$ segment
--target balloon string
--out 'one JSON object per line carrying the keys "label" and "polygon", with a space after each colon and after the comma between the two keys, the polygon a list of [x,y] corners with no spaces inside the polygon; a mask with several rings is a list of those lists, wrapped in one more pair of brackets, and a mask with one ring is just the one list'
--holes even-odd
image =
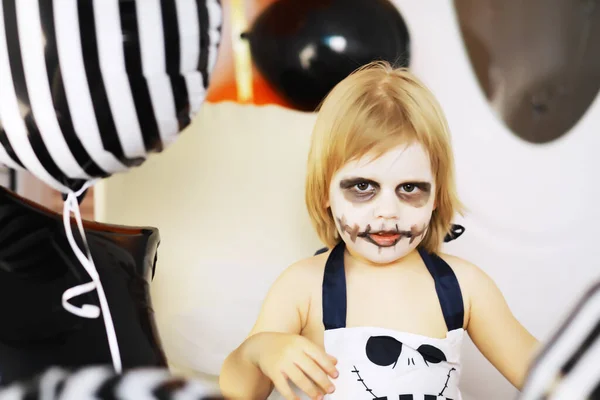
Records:
{"label": "balloon string", "polygon": [[[93,261],[84,230],[77,198],[94,183],[89,181],[84,187],[77,192],[69,191],[63,207],[63,221],[66,235],[73,252],[92,280],[93,281],[73,287],[66,290],[62,296],[62,305],[64,309],[71,313],[80,317],[93,319],[98,318],[102,311],[103,318],[114,368],[117,373],[121,373],[122,369],[119,347],[113,322],[107,300],[96,268]],[[79,308],[68,302],[75,297],[94,291],[96,289],[101,307],[90,304],[85,304]],[[85,256],[77,244],[73,235],[70,219],[71,213],[74,214],[79,232],[82,238],[86,253]]]}

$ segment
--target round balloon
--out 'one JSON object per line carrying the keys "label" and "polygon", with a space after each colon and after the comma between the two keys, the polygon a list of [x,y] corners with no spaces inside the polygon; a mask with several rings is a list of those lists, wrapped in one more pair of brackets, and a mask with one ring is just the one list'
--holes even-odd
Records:
{"label": "round balloon", "polygon": [[222,7],[218,0],[39,0],[5,0],[0,3],[0,148],[0,162],[12,168],[25,169],[52,187],[64,193],[78,190],[88,182],[140,165],[152,152],[159,152],[171,144],[199,110],[204,100],[220,44],[222,19]]}
{"label": "round balloon", "polygon": [[244,36],[249,40],[253,61],[266,80],[296,109],[312,112],[332,88],[354,70],[374,60],[385,60],[397,66],[409,66],[409,32],[398,9],[389,0],[278,0],[265,9],[254,22],[251,28]]}

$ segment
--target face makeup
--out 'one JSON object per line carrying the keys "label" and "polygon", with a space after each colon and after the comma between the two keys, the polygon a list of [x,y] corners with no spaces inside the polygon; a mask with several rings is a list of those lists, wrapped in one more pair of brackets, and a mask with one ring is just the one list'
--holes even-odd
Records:
{"label": "face makeup", "polygon": [[368,155],[345,165],[335,174],[330,185],[329,204],[336,221],[337,228],[350,253],[377,264],[385,264],[393,262],[408,254],[423,240],[430,222],[435,202],[435,184],[427,152],[419,143],[395,147],[376,159]]}

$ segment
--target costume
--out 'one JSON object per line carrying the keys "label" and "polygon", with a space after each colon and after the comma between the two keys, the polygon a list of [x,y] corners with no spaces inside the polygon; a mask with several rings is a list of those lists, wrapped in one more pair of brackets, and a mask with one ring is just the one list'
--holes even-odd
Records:
{"label": "costume", "polygon": [[462,297],[457,278],[451,268],[438,256],[419,249],[419,253],[433,278],[448,330],[446,338],[440,339],[375,327],[346,327],[346,286],[344,266],[345,243],[341,242],[331,251],[326,264],[323,282],[323,321],[325,328],[324,339],[325,351],[338,359],[337,368],[340,374],[334,382],[336,389],[329,399],[394,399],[407,400],[462,399],[458,387],[461,372],[460,355],[464,332],[463,328],[464,310]]}

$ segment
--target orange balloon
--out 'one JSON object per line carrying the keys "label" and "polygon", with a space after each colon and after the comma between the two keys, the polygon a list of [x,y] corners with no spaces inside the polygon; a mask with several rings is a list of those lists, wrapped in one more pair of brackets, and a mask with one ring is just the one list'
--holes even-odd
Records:
{"label": "orange balloon", "polygon": [[[226,0],[223,4],[224,19],[223,30],[223,40],[221,44],[220,54],[218,59],[207,95],[206,101],[214,103],[226,101],[240,102],[235,78],[235,68],[233,64],[233,47],[231,41],[231,36],[230,5]],[[256,68],[252,68],[253,99],[248,103],[260,105],[274,104],[289,108],[292,108],[267,82]],[[250,26],[253,20],[268,6],[276,0],[254,0],[246,4],[246,10],[249,26]]]}
{"label": "orange balloon", "polygon": [[[262,77],[255,72],[253,82],[253,99],[250,103],[258,105],[274,104],[289,108],[290,104],[283,99]],[[212,87],[207,96],[207,101],[214,103],[225,101],[241,102],[238,100],[237,85],[235,79],[232,77],[224,82],[217,86]]]}

